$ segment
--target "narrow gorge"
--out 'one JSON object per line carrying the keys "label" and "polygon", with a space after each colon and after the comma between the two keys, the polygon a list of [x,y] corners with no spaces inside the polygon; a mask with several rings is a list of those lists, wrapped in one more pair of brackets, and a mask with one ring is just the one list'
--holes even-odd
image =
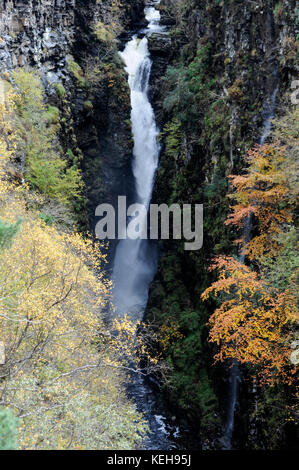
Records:
{"label": "narrow gorge", "polygon": [[[299,347],[297,298],[298,268],[298,246],[296,236],[298,205],[299,5],[295,0],[1,0],[0,5],[0,449],[209,451],[236,450],[294,450],[298,444],[298,396],[296,386]],[[175,210],[179,207],[181,230],[185,235],[198,227],[193,211],[189,231],[184,229],[184,208],[203,207],[203,247],[187,251],[184,237],[177,237]],[[151,205],[169,210],[169,236],[152,239]],[[115,219],[102,222],[111,209]]]}

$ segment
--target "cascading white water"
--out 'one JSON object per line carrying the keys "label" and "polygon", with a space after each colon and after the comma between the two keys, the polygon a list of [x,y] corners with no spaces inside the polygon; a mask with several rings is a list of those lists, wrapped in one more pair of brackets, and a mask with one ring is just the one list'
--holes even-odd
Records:
{"label": "cascading white water", "polygon": [[127,45],[123,53],[120,54],[126,65],[126,70],[129,75],[129,84],[131,91],[131,103],[132,109],[131,114],[132,128],[134,140],[134,150],[133,171],[136,185],[137,201],[147,207],[150,203],[154,176],[158,163],[159,147],[157,143],[158,132],[155,121],[155,116],[147,94],[151,68],[151,62],[148,49],[148,41],[145,36],[141,41],[135,36]]}
{"label": "cascading white water", "polygon": [[153,2],[155,6],[151,5],[146,7],[145,10],[145,17],[148,22],[149,22],[146,33],[157,32],[159,32],[164,31],[164,27],[160,25],[160,23],[161,17],[160,12],[154,7],[160,3],[160,0]]}
{"label": "cascading white water", "polygon": [[[139,33],[144,36],[141,40],[136,35],[127,44],[124,50],[120,55],[123,59],[128,76],[128,81],[131,92],[131,118],[134,143],[132,169],[135,187],[135,202],[139,203],[148,208],[151,201],[155,173],[158,165],[159,151],[159,145],[157,140],[158,130],[156,125],[154,112],[148,97],[148,90],[152,64],[149,53],[147,36],[155,32],[163,32],[164,28],[159,25],[160,13],[154,7],[159,1],[151,1],[145,9],[145,16],[149,23],[148,27]],[[156,247],[146,240],[138,240],[125,239],[119,241],[115,254],[112,278],[114,282],[113,297],[113,304],[116,310],[113,316],[121,317],[128,313],[133,320],[142,320],[148,297],[149,286],[154,276],[157,266]],[[128,386],[129,396],[133,397],[139,409],[147,419],[151,433],[144,443],[145,449],[170,449],[175,447],[170,436],[178,437],[179,431],[177,427],[168,423],[166,417],[162,416],[163,409],[155,400],[152,390],[142,377],[134,375]]]}
{"label": "cascading white water", "polygon": [[[132,129],[134,141],[133,160],[132,168],[135,182],[136,202],[141,204],[148,208],[151,200],[154,178],[158,163],[159,151],[159,145],[157,140],[158,130],[156,125],[154,112],[148,97],[148,88],[152,64],[148,48],[148,41],[146,34],[141,40],[136,35],[127,44],[124,51],[120,54],[125,64],[125,68],[129,76],[128,81],[131,92],[131,113]],[[153,278],[156,267],[155,249],[148,241],[139,239],[135,240],[125,239],[118,242],[114,262],[112,279],[114,283],[113,302],[117,315],[122,316],[125,312],[138,321],[142,318],[148,295],[149,285]],[[150,22],[145,34],[159,30],[160,13],[152,5],[145,9],[146,19]]]}

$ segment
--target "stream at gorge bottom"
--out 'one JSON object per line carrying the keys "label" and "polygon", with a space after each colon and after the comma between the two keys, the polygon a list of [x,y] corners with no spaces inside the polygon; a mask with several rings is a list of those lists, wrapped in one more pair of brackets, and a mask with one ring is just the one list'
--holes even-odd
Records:
{"label": "stream at gorge bottom", "polygon": [[[156,124],[155,114],[148,95],[152,64],[148,44],[148,36],[155,33],[167,34],[166,28],[160,25],[160,12],[156,7],[161,0],[147,2],[144,12],[148,25],[144,26],[127,41],[123,50],[119,53],[128,74],[128,82],[131,94],[131,118],[134,143],[132,169],[134,188],[128,188],[128,192],[133,193],[135,202],[141,204],[148,209],[151,202],[155,176],[159,161],[160,146],[158,140],[159,130]],[[135,322],[142,321],[147,304],[149,289],[157,268],[157,245],[146,240],[131,240],[126,238],[119,241],[116,249],[113,266],[112,278],[114,286],[113,291],[113,302],[114,310],[111,309],[110,320],[123,318],[126,314]],[[140,450],[162,450],[185,449],[190,447],[183,443],[183,436],[188,434],[182,425],[177,423],[177,419],[166,406],[159,391],[159,384],[152,386],[155,381],[151,376],[146,378],[134,373],[130,373],[126,386],[128,396],[136,405],[137,410],[143,414],[150,430]]]}

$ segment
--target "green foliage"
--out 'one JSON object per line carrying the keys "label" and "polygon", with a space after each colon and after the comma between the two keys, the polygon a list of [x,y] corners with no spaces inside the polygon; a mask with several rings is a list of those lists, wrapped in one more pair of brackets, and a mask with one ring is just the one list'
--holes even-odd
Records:
{"label": "green foliage", "polygon": [[163,138],[165,135],[166,153],[168,156],[173,158],[177,158],[179,153],[183,135],[182,132],[182,127],[180,121],[175,117],[172,121],[165,126],[162,134],[161,135]]}
{"label": "green foliage", "polygon": [[[181,121],[184,128],[194,132],[198,132],[198,125],[206,110],[209,116],[213,110],[212,106],[216,106],[217,100],[215,100],[216,95],[215,90],[218,86],[219,81],[217,77],[210,77],[209,72],[211,64],[211,49],[210,45],[201,45],[198,49],[195,58],[186,66],[179,64],[177,67],[169,66],[164,79],[167,84],[168,92],[163,103],[164,110],[175,115],[175,120]],[[222,130],[227,124],[227,110],[224,105],[224,113],[225,121],[221,123]],[[215,123],[215,127],[219,123]]]}
{"label": "green foliage", "polygon": [[57,131],[59,128],[59,109],[53,106],[46,107],[43,100],[43,92],[41,82],[35,73],[21,69],[13,73],[13,77],[20,93],[16,98],[16,106],[15,126],[19,136],[18,143],[20,149],[24,149],[26,156],[26,178],[33,188],[37,189],[48,198],[56,199],[64,205],[72,207],[81,199],[81,193],[83,186],[80,170],[76,166],[73,161],[70,167],[67,160],[61,156],[57,144]]}
{"label": "green foliage", "polygon": [[68,68],[70,72],[71,72],[78,82],[81,87],[85,87],[86,83],[85,78],[84,80],[84,75],[83,71],[81,67],[76,61],[71,58],[69,58],[67,64],[68,62]]}
{"label": "green foliage", "polygon": [[40,219],[46,223],[46,225],[52,226],[55,220],[55,218],[48,214],[40,213],[39,216]]}
{"label": "green foliage", "polygon": [[165,76],[165,80],[169,87],[169,92],[164,100],[163,105],[164,109],[168,112],[175,112],[177,118],[184,120],[188,120],[188,115],[185,114],[187,107],[191,105],[193,100],[193,96],[189,88],[188,83],[186,79],[186,71],[183,66],[177,67],[169,66]]}
{"label": "green foliage", "polygon": [[260,259],[264,279],[265,279],[275,287],[283,291],[289,288],[292,288],[293,292],[297,293],[298,277],[297,279],[298,273],[297,272],[299,264],[298,243],[297,235],[295,227],[292,226],[274,238],[282,249],[278,250],[275,258],[270,258],[264,257]]}
{"label": "green foliage", "polygon": [[90,112],[94,111],[93,110],[93,105],[91,101],[90,100],[86,100],[83,105],[85,111]]}
{"label": "green foliage", "polygon": [[30,157],[30,172],[28,179],[32,185],[49,198],[57,199],[61,203],[65,205],[72,205],[75,199],[80,198],[81,192],[83,185],[80,172],[76,167],[67,168],[67,162],[59,158],[46,161],[46,159],[40,160],[39,156],[31,154]]}
{"label": "green foliage", "polygon": [[211,202],[219,201],[219,196],[225,192],[227,191],[228,187],[227,178],[226,178],[220,174],[219,168],[215,170],[215,175],[213,179],[210,183],[206,183],[204,187],[204,196]]}
{"label": "green foliage", "polygon": [[[190,295],[187,287],[182,281],[182,272],[178,255],[170,253],[161,258],[159,276],[161,280],[160,284],[152,291],[151,301],[154,305],[151,309],[151,314],[156,321],[164,325],[174,322],[178,325],[181,336],[169,344],[164,352],[165,357],[173,372],[169,382],[165,384],[168,398],[180,408],[200,420],[200,427],[202,435],[215,434],[215,428],[219,425],[218,410],[218,404],[211,378],[208,373],[207,366],[205,327],[207,313],[204,309],[200,310],[196,308],[192,309]],[[188,278],[184,281],[188,286]],[[193,304],[196,298],[193,294]]]}
{"label": "green foliage", "polygon": [[[230,143],[229,140],[229,120],[230,118],[229,109],[224,99],[218,99],[211,104],[208,108],[205,114],[203,119],[204,123],[200,140],[203,144],[208,141],[210,141],[210,148],[211,152],[219,153],[219,148],[223,147],[224,152],[228,152]],[[215,170],[219,169],[221,163],[221,159],[220,161],[215,161],[216,166]],[[227,160],[225,158],[223,167],[226,168],[227,164]]]}
{"label": "green foliage", "polygon": [[65,96],[66,92],[65,88],[62,83],[54,83],[54,87],[57,91],[58,96],[61,98]]}
{"label": "green foliage", "polygon": [[203,430],[207,430],[210,432],[215,432],[216,427],[220,425],[220,418],[217,414],[219,403],[218,405],[218,400],[213,389],[212,382],[209,377],[206,369],[201,369],[199,377],[200,390],[199,391],[199,403],[202,417],[201,426]]}
{"label": "green foliage", "polygon": [[22,68],[14,71],[12,75],[15,84],[19,93],[20,98],[17,102],[17,106],[20,112],[24,114],[31,114],[37,112],[43,108],[44,108],[43,101],[43,90],[41,84],[40,79],[37,74],[28,71]]}
{"label": "green foliage", "polygon": [[52,124],[58,124],[59,122],[60,113],[58,108],[53,106],[49,106],[48,109],[47,114],[49,123]]}
{"label": "green foliage", "polygon": [[17,433],[18,435],[17,429],[19,425],[19,421],[10,409],[1,407],[0,410],[0,450],[15,450],[18,448],[17,437]]}
{"label": "green foliage", "polygon": [[0,218],[0,249],[4,249],[10,247],[11,244],[14,238],[18,232],[22,221],[21,218],[16,224],[12,224],[5,222],[3,222]]}
{"label": "green foliage", "polygon": [[94,30],[96,35],[99,40],[104,42],[107,43],[111,43],[115,38],[115,33],[112,28],[111,26],[107,25],[100,21],[98,21],[95,26]]}

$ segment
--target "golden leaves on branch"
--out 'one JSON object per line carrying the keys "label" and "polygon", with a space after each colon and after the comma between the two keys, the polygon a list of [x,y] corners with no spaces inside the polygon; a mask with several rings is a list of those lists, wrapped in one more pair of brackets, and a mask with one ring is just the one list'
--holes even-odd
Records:
{"label": "golden leaves on branch", "polygon": [[[232,212],[229,216],[226,222],[227,225],[233,225],[241,229],[244,225],[246,218],[251,214],[253,214],[258,223],[260,233],[251,240],[244,249],[251,260],[267,253],[272,254],[280,248],[273,237],[280,232],[280,228],[282,224],[290,224],[293,220],[293,212],[296,201],[292,196],[292,192],[289,186],[285,166],[287,163],[287,147],[281,145],[278,141],[271,144],[267,144],[262,147],[258,146],[247,152],[246,160],[248,167],[246,175],[230,175],[229,178],[235,190],[229,197],[236,203],[232,206]],[[240,239],[238,243],[244,243],[244,239]]]}
{"label": "golden leaves on branch", "polygon": [[[297,205],[298,183],[292,172],[298,166],[299,111],[295,110],[276,122],[274,134],[276,140],[263,146],[256,146],[248,152],[245,158],[247,168],[243,175],[229,175],[234,192],[228,196],[232,199],[231,212],[226,221],[226,225],[232,225],[241,231],[242,237],[234,242],[242,247],[241,254],[253,263],[255,270],[231,256],[219,256],[213,260],[210,270],[218,273],[218,279],[202,293],[204,302],[210,298],[217,299],[219,306],[209,319],[210,333],[209,340],[217,346],[216,361],[235,360],[253,367],[254,373],[258,372],[262,383],[272,383],[279,380],[291,384],[296,370],[290,362],[291,351],[290,344],[295,339],[293,324],[298,321],[297,294],[295,279],[298,274],[298,264],[296,268],[296,250],[297,246],[294,223]],[[246,223],[252,218],[251,237],[249,241],[246,232]]]}
{"label": "golden leaves on branch", "polygon": [[[26,210],[16,199],[0,208],[1,220],[12,221],[16,214],[22,215],[23,221],[19,232],[10,248],[0,251],[0,323],[1,339],[6,347],[6,362],[1,371],[1,404],[14,408],[24,424],[20,429],[21,447],[30,449],[85,448],[91,449],[106,448],[130,448],[141,439],[146,429],[141,416],[127,399],[122,386],[126,369],[118,351],[126,349],[129,355],[130,341],[125,346],[117,342],[117,348],[101,339],[105,336],[112,339],[103,321],[103,313],[110,296],[111,283],[105,277],[103,267],[105,257],[98,246],[90,239],[85,240],[78,234],[59,233],[54,226],[48,226],[34,214]],[[127,329],[131,336],[134,331],[123,324],[122,329]]]}
{"label": "golden leaves on branch", "polygon": [[215,259],[211,269],[219,272],[218,280],[202,293],[202,299],[207,300],[210,296],[220,297],[221,305],[215,311],[208,322],[211,328],[209,340],[218,346],[219,351],[215,356],[215,360],[223,362],[228,359],[236,359],[240,362],[256,366],[263,381],[270,382],[283,378],[287,382],[290,378],[290,370],[286,373],[285,369],[290,355],[290,349],[286,341],[285,332],[293,319],[293,304],[294,300],[288,291],[280,292],[272,288],[264,281],[259,278],[258,274],[234,258],[221,256]]}

